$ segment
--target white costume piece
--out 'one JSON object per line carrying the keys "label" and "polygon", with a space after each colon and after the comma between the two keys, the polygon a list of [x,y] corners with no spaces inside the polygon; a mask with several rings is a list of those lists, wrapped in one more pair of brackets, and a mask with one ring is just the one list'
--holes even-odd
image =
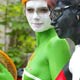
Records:
{"label": "white costume piece", "polygon": [[77,45],[75,48],[75,50],[70,60],[69,67],[69,69],[72,74],[72,80],[80,80],[80,45]]}

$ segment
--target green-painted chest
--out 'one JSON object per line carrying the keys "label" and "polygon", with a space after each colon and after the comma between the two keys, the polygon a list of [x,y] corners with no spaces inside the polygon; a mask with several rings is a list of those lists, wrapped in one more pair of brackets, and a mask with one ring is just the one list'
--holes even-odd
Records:
{"label": "green-painted chest", "polygon": [[49,66],[48,67],[49,64],[46,56],[47,50],[46,51],[47,47],[46,45],[42,46],[44,45],[41,46],[35,50],[35,51],[32,55],[29,61],[28,65],[26,69],[27,69],[27,71],[36,76],[40,78],[42,79],[40,80],[51,80]]}

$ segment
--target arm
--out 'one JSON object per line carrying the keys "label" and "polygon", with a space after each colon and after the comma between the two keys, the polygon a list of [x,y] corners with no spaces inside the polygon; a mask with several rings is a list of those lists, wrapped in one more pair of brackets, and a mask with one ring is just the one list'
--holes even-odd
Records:
{"label": "arm", "polygon": [[72,75],[69,70],[69,65],[67,63],[62,70],[60,72],[56,79],[57,80],[72,80]]}
{"label": "arm", "polygon": [[8,70],[1,64],[0,65],[0,80],[14,80],[14,79]]}
{"label": "arm", "polygon": [[[54,80],[57,79],[58,80],[57,77],[58,77],[58,75],[60,74],[61,71],[61,74],[63,74],[63,70],[62,70],[64,67],[68,62],[70,58],[70,50],[68,45],[67,42],[64,40],[63,39],[57,39],[57,40],[55,40],[56,41],[52,40],[50,41],[50,43],[49,43],[49,48],[50,50],[49,51],[51,52],[48,54],[48,60],[49,60],[49,68],[50,68],[50,72],[51,72],[52,80]],[[64,79],[64,80],[66,80]],[[53,41],[54,41],[54,42]],[[61,80],[61,79],[60,79]]]}

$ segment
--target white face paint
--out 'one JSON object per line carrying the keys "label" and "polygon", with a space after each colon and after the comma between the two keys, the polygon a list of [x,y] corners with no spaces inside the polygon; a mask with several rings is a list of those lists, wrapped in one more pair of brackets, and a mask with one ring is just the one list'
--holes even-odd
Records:
{"label": "white face paint", "polygon": [[49,16],[49,11],[47,6],[47,2],[44,0],[31,0],[27,2],[26,5],[26,16],[29,23],[32,29],[36,32],[41,32],[49,29],[53,27],[50,27],[50,21],[51,23]]}

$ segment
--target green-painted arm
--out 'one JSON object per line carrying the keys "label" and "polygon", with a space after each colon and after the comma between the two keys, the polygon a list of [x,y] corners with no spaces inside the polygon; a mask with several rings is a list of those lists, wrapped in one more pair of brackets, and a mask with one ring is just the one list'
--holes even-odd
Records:
{"label": "green-painted arm", "polygon": [[49,49],[48,47],[49,51],[48,58],[49,62],[49,66],[51,74],[52,80],[55,80],[57,76],[58,76],[60,72],[67,63],[69,61],[70,57],[70,50],[68,45],[66,41],[62,39],[56,39],[53,43],[53,40],[51,40],[49,44]]}
{"label": "green-painted arm", "polygon": [[1,64],[0,65],[0,80],[14,80],[14,79],[8,70]]}

